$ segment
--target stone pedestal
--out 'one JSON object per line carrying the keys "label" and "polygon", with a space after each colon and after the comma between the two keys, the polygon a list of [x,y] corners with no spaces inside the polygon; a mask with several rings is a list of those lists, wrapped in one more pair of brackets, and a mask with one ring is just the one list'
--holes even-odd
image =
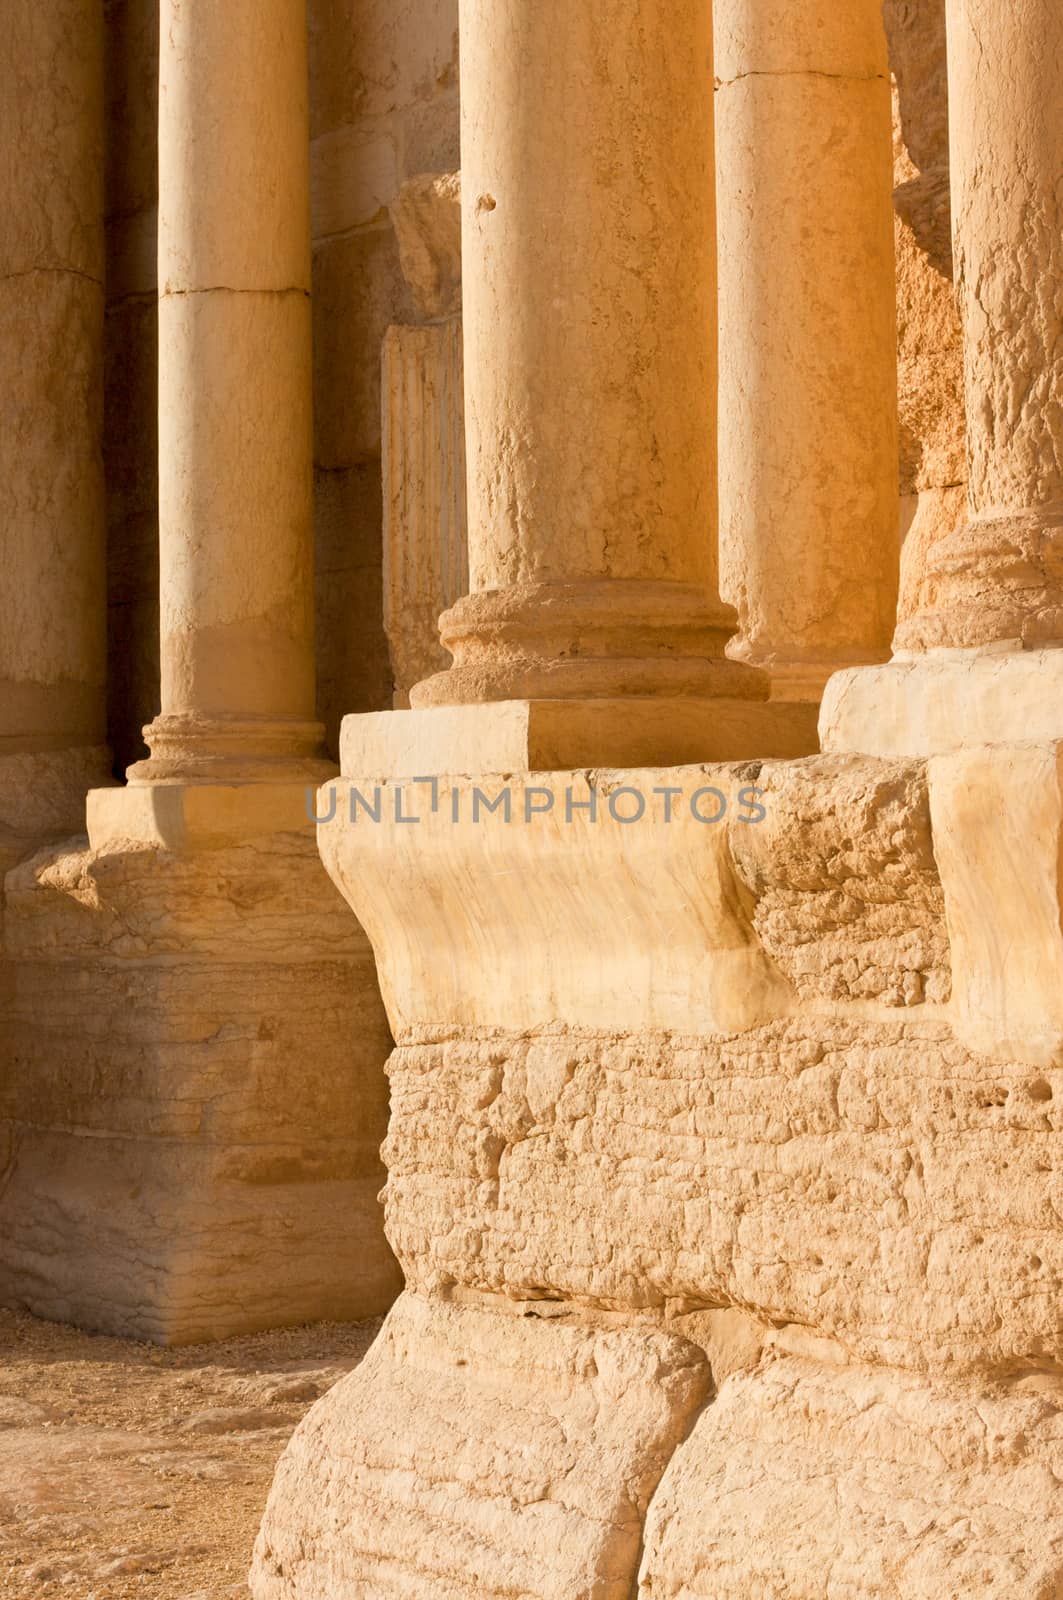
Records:
{"label": "stone pedestal", "polygon": [[[334,818],[318,827],[323,859],[372,938],[394,1038],[385,1208],[408,1288],[365,1366],[317,1403],[283,1455],[257,1546],[251,1589],[259,1600],[330,1600],[338,1588],[394,1600],[421,1594],[720,1598],[755,1574],[767,1589],[827,1599],[839,1573],[858,1596],[896,1595],[898,1549],[910,1595],[1038,1598],[1063,1579],[1063,1497],[1049,1467],[1063,1409],[1058,1301],[1063,1245],[1056,1219],[1063,1057],[1045,1034],[1038,1000],[1059,970],[1057,758],[1014,766],[1032,800],[1015,825],[1037,839],[1035,877],[1017,891],[1004,877],[1011,832],[979,891],[970,842],[1001,796],[982,768],[963,774],[913,760],[825,756],[795,763],[468,776],[379,788],[348,767]],[[1010,999],[983,984],[993,927],[1017,939],[1015,962],[1032,968]],[[719,1393],[694,1416],[684,1406],[703,1353]]]}
{"label": "stone pedestal", "polygon": [[896,634],[897,663],[835,678],[824,701],[820,732],[825,750],[904,750],[941,755],[974,744],[1063,737],[1063,709],[1053,686],[1063,668],[1055,659],[1063,634],[1063,359],[1056,294],[1063,263],[1063,220],[1058,177],[1063,161],[1063,105],[1059,96],[1057,63],[1063,47],[1063,18],[1050,0],[951,0],[949,7],[949,79],[954,248],[957,290],[963,323],[969,477],[967,521],[957,531],[935,541],[921,585],[920,608],[904,619]]}
{"label": "stone pedestal", "polygon": [[716,115],[720,282],[720,530],[722,590],[738,606],[739,632],[730,653],[770,672],[773,699],[819,702],[827,677],[840,667],[887,659],[895,620],[898,575],[897,382],[890,85],[881,4],[862,0],[840,12],[833,0],[716,0]]}

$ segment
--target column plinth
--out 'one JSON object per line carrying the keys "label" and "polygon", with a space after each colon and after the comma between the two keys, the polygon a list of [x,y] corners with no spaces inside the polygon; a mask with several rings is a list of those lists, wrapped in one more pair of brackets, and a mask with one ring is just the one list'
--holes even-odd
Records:
{"label": "column plinth", "polygon": [[[454,665],[411,689],[413,708],[484,707],[504,701],[561,702],[573,729],[597,716],[599,754],[660,760],[727,753],[736,720],[716,705],[767,700],[765,676],[724,656],[737,621],[718,590],[716,463],[716,284],[711,16],[701,0],[677,0],[665,25],[650,27],[637,0],[557,11],[523,0],[470,0],[462,14],[463,260],[470,592],[441,618],[441,637]],[[628,732],[653,720],[653,746]]]}
{"label": "column plinth", "polygon": [[975,744],[1062,737],[1063,625],[1063,342],[1059,334],[1059,284],[1063,277],[1063,107],[1058,80],[1063,48],[1063,16],[1052,0],[949,0],[948,29],[952,203],[956,284],[963,325],[970,510],[965,525],[935,544],[923,587],[924,606],[897,629],[894,665],[833,679],[824,703],[821,733],[825,749],[936,754]]}

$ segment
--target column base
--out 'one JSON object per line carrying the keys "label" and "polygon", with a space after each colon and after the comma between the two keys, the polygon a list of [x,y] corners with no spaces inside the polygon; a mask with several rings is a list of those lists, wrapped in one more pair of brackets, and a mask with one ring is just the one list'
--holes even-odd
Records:
{"label": "column base", "polygon": [[237,718],[206,718],[187,713],[159,715],[143,732],[152,756],[128,769],[126,776],[130,785],[204,783],[319,783],[325,781],[333,769],[324,756],[324,726],[316,722]]}
{"label": "column base", "polygon": [[154,847],[177,853],[223,848],[274,835],[313,838],[316,788],[336,775],[336,766],[320,761],[302,781],[194,782],[139,783],[90,791],[85,805],[90,846],[94,851]]}
{"label": "column base", "polygon": [[976,648],[1017,642],[1030,650],[1056,645],[1063,641],[1063,508],[1058,505],[999,517],[973,517],[934,544],[920,588],[919,609],[899,623],[894,645],[899,650],[918,652],[944,648]]}
{"label": "column base", "polygon": [[733,699],[630,698],[610,699],[555,699],[515,700],[356,715],[344,719],[340,740],[343,775],[385,779],[476,772],[564,771],[589,767],[654,767],[762,758],[794,758],[816,753],[816,705]]}
{"label": "column base", "polygon": [[38,854],[8,874],[4,931],[10,991],[1,1057],[18,1063],[18,1072],[0,1075],[0,1303],[118,1335],[176,1345],[320,1319],[355,1319],[383,1312],[401,1287],[400,1273],[385,1239],[378,1195],[385,1175],[378,1152],[387,1127],[386,1060],[391,1043],[368,940],[320,864],[311,830],[287,825],[305,811],[303,787],[250,785],[92,791],[88,807],[92,844],[78,838]]}
{"label": "column base", "polygon": [[1063,738],[1063,649],[1025,651],[1012,646],[995,649],[945,651],[927,656],[839,672],[831,680],[824,696],[819,725],[820,739],[824,753],[855,753],[884,757],[905,756],[925,758],[984,745],[1022,741],[1049,742]]}

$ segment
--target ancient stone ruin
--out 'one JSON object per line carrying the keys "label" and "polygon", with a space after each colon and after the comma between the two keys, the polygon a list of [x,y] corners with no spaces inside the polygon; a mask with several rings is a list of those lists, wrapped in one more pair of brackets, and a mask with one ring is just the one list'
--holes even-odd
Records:
{"label": "ancient stone ruin", "polygon": [[0,39],[0,355],[0,866],[0,1302],[48,1319],[167,1345],[387,1312],[369,1356],[313,1406],[281,1455],[249,1574],[253,1600],[1049,1600],[1063,1594],[1063,9],[1051,0],[9,0]]}

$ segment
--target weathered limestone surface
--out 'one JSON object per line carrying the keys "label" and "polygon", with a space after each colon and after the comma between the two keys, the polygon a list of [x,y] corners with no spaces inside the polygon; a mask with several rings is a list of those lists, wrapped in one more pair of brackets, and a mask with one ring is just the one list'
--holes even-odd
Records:
{"label": "weathered limestone surface", "polygon": [[[0,618],[0,832],[23,839],[23,853],[43,837],[36,827],[47,812],[46,833],[78,825],[86,782],[105,776],[103,493],[101,447],[103,296],[103,111],[102,16],[91,0],[58,0],[46,9],[20,1],[7,9],[0,47],[0,187],[6,212],[0,247],[0,345],[4,375],[4,416],[0,436]],[[49,800],[23,796],[21,784],[38,769]]]}
{"label": "weathered limestone surface", "polygon": [[194,852],[111,845],[99,852],[76,840],[38,855],[8,876],[7,939],[14,977],[9,1037],[11,1145],[0,1186],[0,1283],[6,1302],[93,1328],[176,1345],[293,1321],[363,1317],[385,1310],[399,1287],[398,1271],[380,1229],[380,1143],[388,1113],[381,1065],[390,1043],[366,940],[322,872],[311,841],[288,836]]}
{"label": "weathered limestone surface", "polygon": [[[967,1042],[968,999],[991,962],[960,899],[977,891],[970,821],[945,764],[832,757],[731,767],[442,779],[434,812],[430,785],[380,786],[380,822],[334,820],[318,828],[323,858],[373,940],[394,1033],[385,1199],[388,1235],[425,1317],[451,1319],[459,1358],[492,1371],[488,1398],[455,1405],[442,1358],[421,1388],[424,1355],[398,1356],[320,1407],[281,1464],[252,1575],[256,1596],[320,1600],[348,1582],[382,1597],[471,1594],[466,1572],[501,1586],[468,1539],[482,1490],[437,1465],[430,1440],[443,1433],[446,1460],[484,1457],[483,1439],[511,1441],[515,1332],[482,1355],[468,1304],[538,1311],[544,1353],[579,1316],[612,1319],[631,1336],[678,1334],[705,1352],[720,1390],[679,1446],[644,1523],[643,1594],[684,1600],[760,1594],[803,1600],[1049,1596],[1063,1579],[1063,1501],[1055,1477],[1063,1346],[1059,1337],[1061,1057],[1030,1058],[1036,1007],[1016,1005],[987,1047]],[[1045,859],[1059,843],[1058,793],[1016,756],[1014,790],[1031,790],[1032,889],[1046,918],[1027,939],[1047,938],[1052,925]],[[510,1577],[516,1593],[593,1595],[598,1572],[588,1554],[555,1591],[555,1563]],[[523,1496],[490,1510],[491,1549],[523,1549]],[[713,827],[691,818],[691,792],[728,797],[728,817]],[[966,805],[1000,806],[984,778],[989,755],[966,776]],[[981,918],[1002,894],[1009,833],[976,908]],[[507,786],[513,809],[470,819],[476,790],[496,801]],[[411,1549],[430,1549],[431,1566],[410,1578]],[[748,787],[765,817],[750,821],[738,799]],[[640,793],[658,807],[639,822],[618,820],[635,812]],[[579,1471],[595,1471],[596,1445],[586,1442]],[[500,935],[519,918],[520,946]],[[372,803],[375,785],[349,777]]]}
{"label": "weathered limestone surface", "polygon": [[1059,171],[1063,160],[1063,122],[1056,67],[1063,44],[1063,18],[1051,0],[1002,3],[998,0],[949,0],[950,137],[957,290],[963,319],[968,451],[970,463],[969,514],[964,526],[938,549],[922,611],[902,630],[898,640],[908,649],[980,645],[1018,639],[1030,648],[1063,638],[1060,544],[1063,538],[1063,464],[1059,421],[1063,389],[1057,285],[1061,271]]}
{"label": "weathered limestone surface", "polygon": [[384,509],[384,607],[397,707],[408,705],[410,689],[423,679],[446,668],[449,657],[439,641],[438,617],[468,590],[468,570],[461,317],[450,319],[420,327],[392,327],[385,338],[382,366]]}
{"label": "weathered limestone surface", "polygon": [[849,5],[843,24],[833,0],[715,0],[720,298],[720,535],[722,592],[738,606],[740,632],[730,651],[769,670],[775,698],[818,701],[829,673],[843,665],[886,658],[895,620],[898,541],[896,311],[889,141],[890,103],[886,43],[879,0]]}
{"label": "weathered limestone surface", "polygon": [[426,1600],[504,1600],[519,1594],[551,1600],[628,1600],[634,1585],[646,1511],[662,1472],[711,1385],[708,1364],[698,1346],[647,1327],[601,1327],[426,1299],[405,1293],[361,1367],[309,1413],[295,1435],[278,1472],[255,1554],[251,1585],[261,1600],[312,1600],[343,1594]]}
{"label": "weathered limestone surface", "polygon": [[802,1600],[1045,1600],[1057,1593],[1063,1571],[1063,1508],[1058,1485],[1063,1437],[1063,1386],[1058,1375],[1020,1378],[1009,1386],[968,1387],[876,1369],[787,1358],[729,1378],[673,1459],[649,1514],[638,1600],[722,1600],[722,1596]]}
{"label": "weathered limestone surface", "polygon": [[647,1033],[635,1037],[560,1028],[518,1037],[503,1031],[401,1043],[391,1060],[392,1120],[386,1146],[388,1232],[409,1283],[435,1293],[459,1284],[520,1299],[554,1298],[607,1307],[740,1306],[773,1321],[802,1323],[832,1335],[866,1359],[928,1371],[1063,1357],[1057,1319],[1063,1257],[1057,1217],[1060,1074],[971,1056],[940,1022],[844,1023],[809,1017],[715,1041]]}

